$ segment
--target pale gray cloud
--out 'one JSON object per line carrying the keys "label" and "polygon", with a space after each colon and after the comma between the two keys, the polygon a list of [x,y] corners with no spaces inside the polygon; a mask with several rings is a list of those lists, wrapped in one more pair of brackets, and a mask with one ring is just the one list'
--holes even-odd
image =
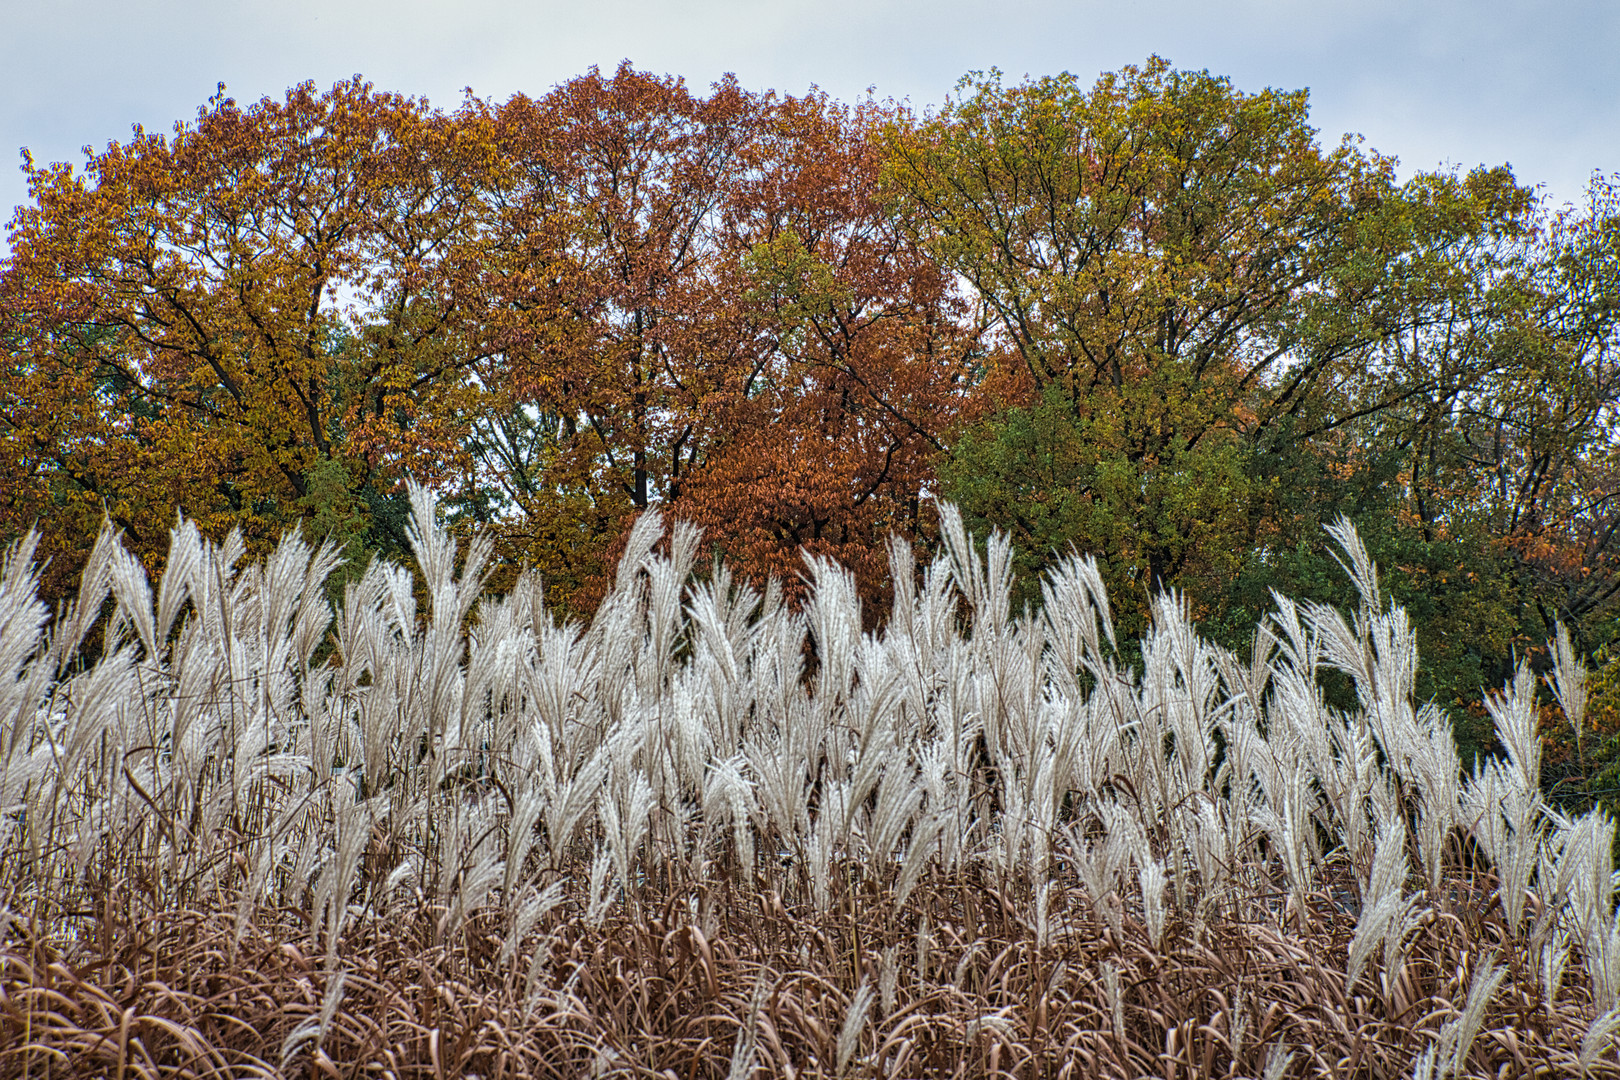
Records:
{"label": "pale gray cloud", "polygon": [[[159,4],[122,0],[4,0],[0,56],[0,154],[26,144],[40,160],[79,160],[79,147],[126,137],[133,122],[158,130],[190,117],[222,80],[239,99],[276,95],[305,78],[322,85],[359,72],[379,86],[454,105],[463,86],[498,100],[520,90],[535,95],[595,64],[610,71],[623,57],[648,70],[680,74],[698,88],[731,71],[749,88],[801,92],[813,83],[846,100],[870,88],[921,106],[940,102],[963,72],[997,66],[1013,77],[1069,70],[1087,78],[1158,53],[1184,68],[1209,68],[1247,89],[1309,86],[1313,119],[1329,139],[1354,130],[1409,169],[1510,161],[1521,180],[1544,183],[1555,200],[1577,200],[1592,170],[1620,172],[1620,6],[1598,0],[1535,4],[1513,0],[1152,0],[1010,0],[998,3],[951,0],[603,0],[599,2],[380,0],[176,0]],[[0,165],[0,206],[10,207],[26,197],[20,172]]]}

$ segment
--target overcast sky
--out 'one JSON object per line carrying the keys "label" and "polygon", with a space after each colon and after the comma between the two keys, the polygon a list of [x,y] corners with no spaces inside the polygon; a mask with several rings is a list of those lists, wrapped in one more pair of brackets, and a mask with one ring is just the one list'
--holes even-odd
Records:
{"label": "overcast sky", "polygon": [[15,150],[27,145],[39,160],[82,160],[79,147],[126,139],[133,122],[166,132],[177,119],[190,119],[221,81],[239,101],[277,95],[306,78],[324,86],[358,72],[379,86],[454,107],[464,86],[499,101],[520,90],[536,96],[594,64],[609,72],[625,57],[650,72],[680,74],[697,90],[730,71],[749,89],[800,93],[813,84],[844,100],[873,89],[921,108],[942,101],[965,71],[998,67],[1014,79],[1068,70],[1087,79],[1158,52],[1178,67],[1229,75],[1240,89],[1309,87],[1313,121],[1329,143],[1351,130],[1410,170],[1510,162],[1521,181],[1544,184],[1555,202],[1579,201],[1592,171],[1620,172],[1620,5],[1611,0],[1055,0],[699,0],[667,4],[650,0],[328,0],[171,0],[0,0],[0,150],[14,165],[0,168],[0,207],[10,208],[27,196]]}

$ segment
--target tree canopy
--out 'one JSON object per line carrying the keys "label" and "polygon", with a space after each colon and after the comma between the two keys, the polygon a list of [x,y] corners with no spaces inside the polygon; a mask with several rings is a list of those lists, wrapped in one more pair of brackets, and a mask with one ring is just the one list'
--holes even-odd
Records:
{"label": "tree canopy", "polygon": [[554,604],[589,610],[636,514],[652,507],[696,524],[741,575],[798,591],[806,552],[854,567],[869,621],[883,618],[891,531],[929,548],[939,499],[958,503],[972,526],[1009,528],[1035,603],[1034,573],[1069,548],[1099,554],[1127,636],[1144,624],[1152,591],[1173,587],[1228,645],[1269,606],[1271,589],[1339,601],[1321,524],[1348,514],[1419,624],[1432,695],[1449,708],[1510,672],[1514,655],[1568,625],[1579,648],[1602,662],[1619,634],[1615,430],[1620,192],[1600,181],[1582,208],[1553,209],[1505,167],[1412,174],[1352,138],[1326,142],[1311,125],[1305,91],[1257,90],[1155,58],[1088,83],[1068,73],[1011,84],[996,72],[968,76],[943,108],[919,116],[896,104],[750,91],[728,78],[703,91],[629,66],[579,76],[536,98],[466,99],[450,112],[352,80],[242,105],[221,92],[167,135],[138,130],[74,166],[28,162],[30,201],[13,216],[0,282],[0,478],[6,536],[40,523],[56,556],[46,593],[61,596],[106,514],[149,565],[161,560],[177,507],[211,535],[237,528],[257,552],[295,524],[342,542],[352,559],[403,549],[407,477],[428,483],[455,520],[490,526],[506,573],[538,569]]}

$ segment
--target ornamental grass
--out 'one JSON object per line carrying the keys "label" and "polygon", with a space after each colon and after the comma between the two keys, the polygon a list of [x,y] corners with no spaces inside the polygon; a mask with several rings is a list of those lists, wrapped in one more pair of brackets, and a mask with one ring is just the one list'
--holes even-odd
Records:
{"label": "ornamental grass", "polygon": [[[417,573],[376,561],[327,603],[337,552],[288,536],[263,564],[245,565],[239,540],[213,544],[182,519],[156,585],[108,529],[96,541],[77,600],[52,615],[36,598],[35,541],[14,545],[0,570],[0,1076],[625,1077],[1620,1077],[1620,940],[1611,818],[1563,815],[1541,797],[1537,678],[1526,667],[1487,703],[1503,755],[1463,767],[1443,713],[1415,701],[1415,637],[1346,521],[1330,528],[1362,600],[1350,613],[1281,597],[1241,658],[1200,638],[1178,596],[1161,595],[1135,665],[1122,660],[1096,563],[1070,556],[1047,574],[1038,611],[1013,612],[1007,539],[975,545],[952,508],[941,507],[941,553],[921,568],[905,542],[890,542],[895,601],[878,632],[867,632],[852,578],[836,564],[809,558],[802,606],[698,564],[698,533],[647,514],[635,526],[610,591],[589,624],[557,620],[533,574],[500,597],[485,590],[489,542],[456,543],[416,488],[412,537]],[[1558,649],[1546,687],[1578,724],[1585,677],[1569,648]],[[1331,708],[1324,687],[1335,678],[1354,686],[1354,707]]]}

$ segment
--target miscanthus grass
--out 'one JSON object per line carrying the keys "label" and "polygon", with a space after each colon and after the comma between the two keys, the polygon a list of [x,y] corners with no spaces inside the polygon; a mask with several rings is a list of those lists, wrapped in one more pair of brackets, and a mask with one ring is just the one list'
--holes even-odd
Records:
{"label": "miscanthus grass", "polygon": [[[96,542],[77,599],[52,615],[37,601],[34,540],[13,546],[0,577],[0,1076],[632,1076],[1620,1076],[1620,941],[1611,819],[1563,816],[1540,797],[1535,677],[1526,668],[1486,703],[1505,754],[1464,771],[1441,712],[1413,698],[1418,656],[1407,616],[1382,600],[1375,569],[1347,522],[1331,528],[1362,601],[1349,613],[1280,597],[1243,658],[1201,640],[1176,595],[1159,597],[1136,669],[1123,664],[1096,563],[1070,557],[1047,575],[1039,613],[1013,613],[1008,542],[994,535],[981,558],[951,507],[942,508],[943,553],[917,574],[911,548],[893,540],[894,609],[868,634],[849,573],[811,558],[802,608],[713,571],[697,579],[698,535],[647,514],[635,528],[609,593],[589,624],[557,620],[532,575],[501,597],[484,590],[488,542],[458,548],[418,489],[412,537],[427,604],[404,569],[372,562],[331,610],[324,587],[339,558],[290,536],[260,565],[181,522],[155,587],[110,530]],[[1563,636],[1548,687],[1579,729],[1585,677]],[[1354,682],[1355,708],[1329,709],[1321,688],[1330,670]]]}

